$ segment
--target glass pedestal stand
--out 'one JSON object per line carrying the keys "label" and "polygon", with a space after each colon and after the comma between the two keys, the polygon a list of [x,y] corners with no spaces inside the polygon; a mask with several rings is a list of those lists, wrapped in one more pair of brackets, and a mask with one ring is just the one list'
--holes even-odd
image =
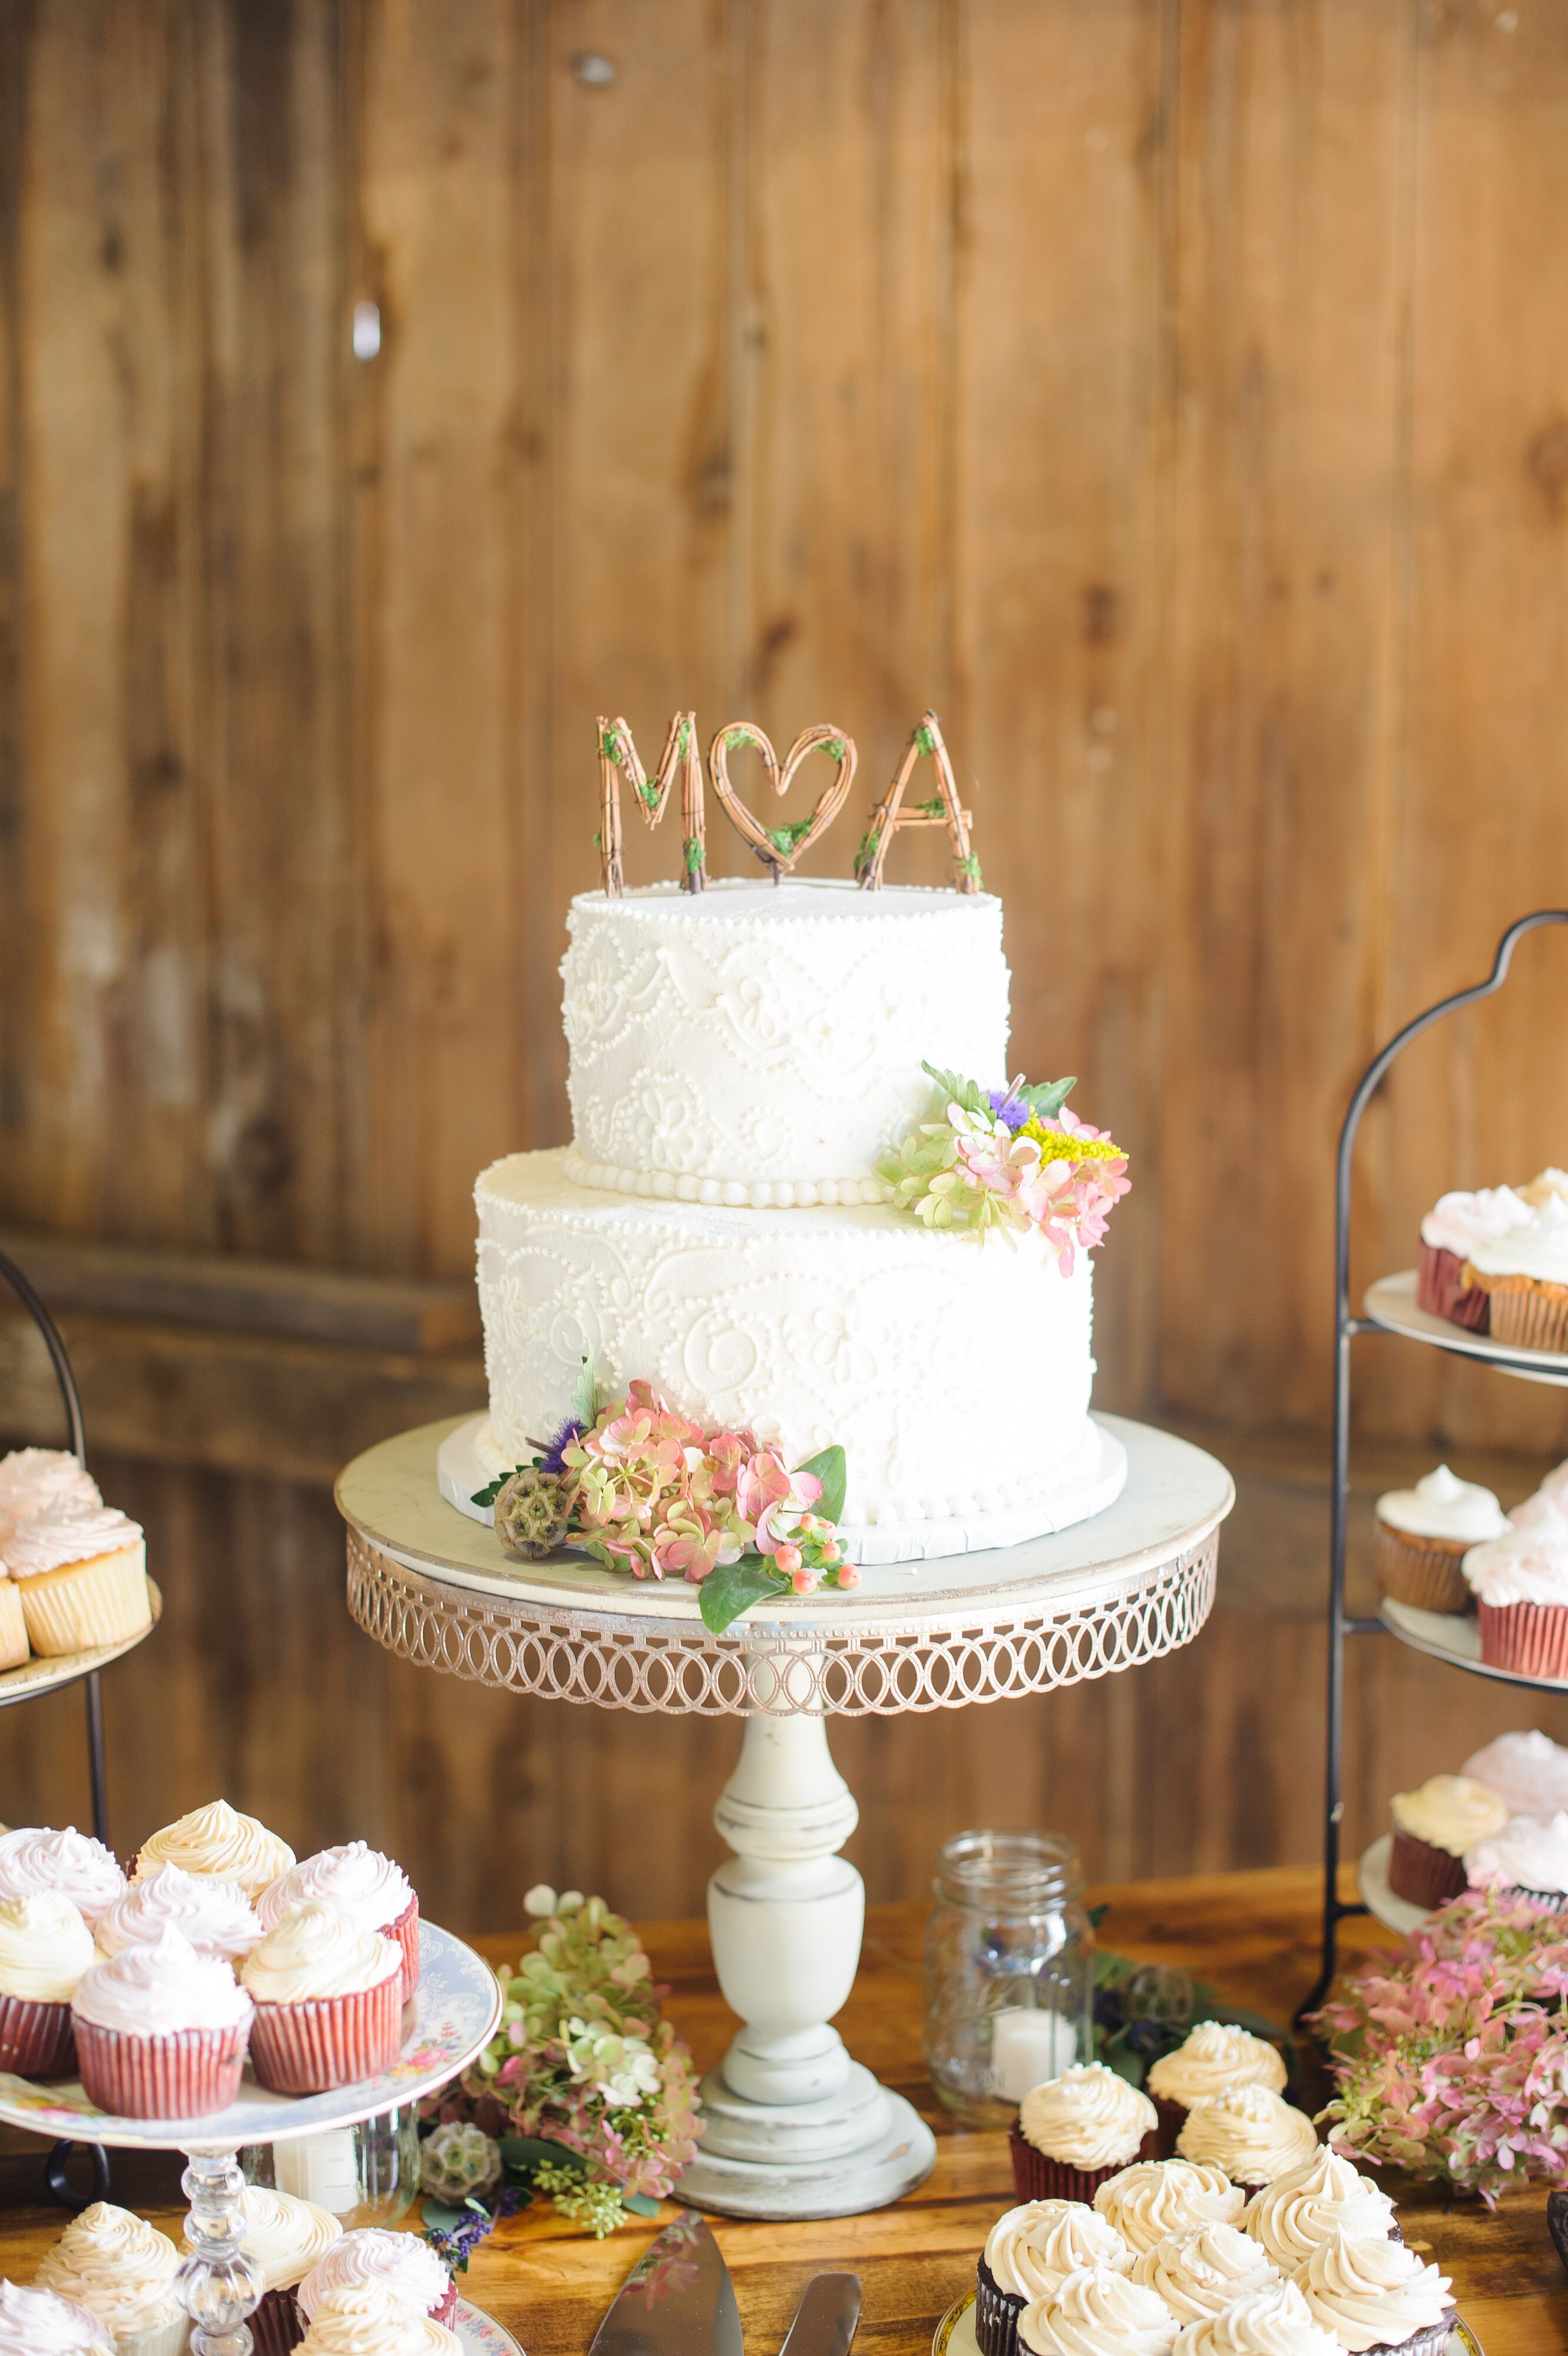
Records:
{"label": "glass pedestal stand", "polygon": [[517,1692],[645,1712],[742,1716],[746,1721],[739,1762],[715,1807],[714,1822],[734,1854],[709,1883],[708,1917],[719,1987],[744,2025],[702,2089],[706,2134],[679,2188],[683,2201],[725,2214],[774,2220],[848,2214],[884,2205],[923,2180],[935,2161],[934,2139],[912,2106],[850,2058],[831,2022],[854,1986],[865,1911],[862,1877],[839,1853],[859,1814],[828,1750],[828,1715],[893,1715],[1037,1694],[1154,1659],[1191,1640],[1213,1603],[1219,1527],[1235,1498],[1229,1472],[1204,1451],[1145,1426],[1099,1418],[1128,1451],[1128,1480],[1117,1501],[1085,1523],[1015,1547],[865,1569],[857,1590],[757,1606],[721,1637],[703,1629],[693,1588],[635,1583],[575,1554],[528,1566],[508,1561],[491,1530],[464,1517],[438,1494],[435,1455],[456,1422],[427,1426],[371,1449],[344,1471],[336,1494],[349,1527],[349,1606],[358,1622],[390,1649],[424,1666]]}

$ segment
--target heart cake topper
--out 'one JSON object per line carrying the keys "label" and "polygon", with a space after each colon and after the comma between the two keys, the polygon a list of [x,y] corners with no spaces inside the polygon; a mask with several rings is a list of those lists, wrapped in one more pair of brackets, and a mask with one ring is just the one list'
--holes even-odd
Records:
{"label": "heart cake topper", "polygon": [[[755,723],[745,722],[729,724],[714,736],[708,754],[709,773],[714,790],[729,819],[778,884],[805,852],[825,831],[842,808],[853,783],[857,757],[854,741],[831,723],[820,723],[802,732],[791,746],[781,767],[768,734]],[[835,773],[809,818],[775,828],[765,827],[736,794],[728,775],[728,755],[745,746],[757,750],[776,796],[783,797],[809,755],[821,750],[834,764]]]}

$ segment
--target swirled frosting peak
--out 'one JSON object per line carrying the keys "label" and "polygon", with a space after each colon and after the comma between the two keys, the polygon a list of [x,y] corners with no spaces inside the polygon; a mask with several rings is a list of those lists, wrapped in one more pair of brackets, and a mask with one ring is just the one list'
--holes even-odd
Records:
{"label": "swirled frosting peak", "polygon": [[1568,1516],[1555,1499],[1534,1499],[1530,1520],[1511,1525],[1504,1536],[1471,1547],[1461,1559],[1463,1576],[1481,1602],[1501,1608],[1522,1602],[1547,1604],[1568,1603]]}
{"label": "swirled frosting peak", "polygon": [[93,1960],[93,1935],[79,1910],[59,1891],[43,1890],[0,1901],[0,1995],[41,2003],[66,2003]]}
{"label": "swirled frosting peak", "polygon": [[1182,2324],[1218,2313],[1247,2291],[1265,2287],[1280,2279],[1279,2272],[1259,2245],[1233,2224],[1210,2222],[1167,2236],[1135,2259],[1133,2279],[1156,2292]]}
{"label": "swirled frosting peak", "polygon": [[1315,2320],[1304,2295],[1294,2282],[1284,2281],[1243,2295],[1218,2315],[1183,2327],[1175,2343],[1173,2356],[1339,2356],[1339,2341]]}
{"label": "swirled frosting peak", "polygon": [[1377,2184],[1359,2172],[1349,2160],[1324,2145],[1310,2160],[1275,2179],[1254,2196],[1242,2219],[1244,2229],[1284,2273],[1292,2275],[1321,2243],[1341,2229],[1351,2234],[1387,2239],[1394,2220],[1393,2203]]}
{"label": "swirled frosting peak", "polygon": [[21,1897],[36,1890],[54,1890],[70,1900],[91,1925],[125,1887],[125,1879],[109,1848],[70,1826],[62,1831],[26,1826],[0,1834],[0,1899]]}
{"label": "swirled frosting peak", "polygon": [[1026,2141],[1060,2164],[1087,2171],[1122,2165],[1133,2159],[1144,2136],[1157,2126],[1157,2114],[1147,2097],[1101,2063],[1076,2064],[1058,2077],[1026,2093],[1020,2105],[1019,2130]]}
{"label": "swirled frosting peak", "polygon": [[102,1503],[99,1486],[71,1452],[28,1447],[0,1457],[0,1541],[16,1526],[39,1512],[57,1505],[96,1506]]}
{"label": "swirled frosting peak", "polygon": [[162,2329],[177,2321],[182,2312],[172,2286],[182,2255],[171,2240],[132,2211],[100,2201],[75,2217],[38,2268],[37,2284],[81,2305],[110,2329],[117,2340]]}
{"label": "swirled frosting peak", "polygon": [[245,1959],[240,1972],[243,1985],[258,2003],[295,2003],[362,1992],[402,1972],[403,1955],[398,1944],[374,1932],[363,1931],[351,1916],[313,1901],[295,1903]]}
{"label": "swirled frosting peak", "polygon": [[113,2336],[106,2326],[88,2309],[45,2288],[19,2286],[7,2279],[0,2279],[0,2356],[77,2356],[77,2351],[96,2351],[98,2356],[110,2356]]}
{"label": "swirled frosting peak", "polygon": [[298,2346],[298,2356],[457,2356],[462,2345],[455,2332],[415,2311],[385,2285],[369,2283],[339,2286],[327,2292]]}
{"label": "swirled frosting peak", "polygon": [[102,1505],[70,1503],[50,1505],[16,1525],[0,1544],[5,1564],[11,1576],[21,1580],[141,1545],[143,1529],[117,1509]]}
{"label": "swirled frosting peak", "polygon": [[244,2212],[243,2252],[260,2270],[267,2290],[290,2289],[299,2284],[342,2236],[344,2231],[338,2218],[319,2205],[270,2188],[247,2185],[242,2196]]}
{"label": "swirled frosting peak", "polygon": [[217,1957],[199,1954],[172,1924],[154,1942],[129,1946],[113,1959],[97,1963],[83,1974],[73,1997],[73,2012],[92,2024],[121,2034],[160,2038],[190,2030],[220,2030],[249,2024],[253,2009],[250,1997],[238,1987],[228,1965]]}
{"label": "swirled frosting peak", "polygon": [[344,2234],[300,2283],[295,2295],[307,2322],[313,2319],[330,2292],[350,2286],[377,2284],[392,2292],[419,2316],[429,2316],[444,2300],[450,2286],[450,2276],[432,2248],[415,2234],[370,2227]]}
{"label": "swirled frosting peak", "polygon": [[384,1930],[395,1923],[413,1901],[413,1890],[399,1866],[360,1839],[319,1852],[299,1862],[267,1888],[257,1903],[263,1928],[273,1929],[291,1904],[305,1901],[319,1901],[352,1916],[363,1930]]}
{"label": "swirled frosting peak", "polygon": [[97,1921],[96,1938],[101,1956],[111,1957],[131,1944],[155,1942],[170,1923],[199,1952],[234,1959],[248,1952],[263,1935],[260,1922],[240,1885],[188,1873],[178,1866],[164,1864],[124,1891]]}
{"label": "swirled frosting peak", "polygon": [[1408,1489],[1386,1492],[1376,1500],[1376,1517],[1393,1530],[1417,1537],[1477,1543],[1501,1536],[1509,1526],[1496,1494],[1483,1486],[1460,1481],[1444,1463]]}
{"label": "swirled frosting peak", "polygon": [[1411,1793],[1394,1794],[1390,1805],[1396,1828],[1455,1857],[1461,1857],[1479,1841],[1500,1832],[1509,1818],[1506,1803],[1485,1784],[1462,1776],[1435,1775]]}
{"label": "swirled frosting peak", "polygon": [[1237,2183],[1264,2184],[1311,2158],[1318,2147],[1314,2123],[1271,2089],[1257,2084],[1233,2087],[1192,2107],[1176,2143],[1179,2156],[1218,2166]]}
{"label": "swirled frosting peak", "polygon": [[1461,1775],[1487,1785],[1503,1800],[1510,1814],[1547,1818],[1568,1806],[1568,1748],[1561,1747],[1540,1730],[1506,1732],[1463,1762]]}
{"label": "swirled frosting peak", "polygon": [[1561,1812],[1545,1822],[1530,1817],[1514,1817],[1497,1835],[1477,1843],[1465,1857],[1465,1869],[1471,1886],[1481,1888],[1518,1889],[1554,1898],[1568,1892],[1568,1812]]}
{"label": "swirled frosting peak", "polygon": [[163,1864],[174,1864],[191,1874],[236,1883],[252,1902],[268,1885],[295,1865],[294,1852],[257,1820],[236,1811],[221,1798],[186,1815],[150,1836],[142,1847],[135,1863],[136,1879],[144,1879]]}
{"label": "swirled frosting peak", "polygon": [[1532,1208],[1514,1188],[1503,1186],[1469,1192],[1455,1191],[1444,1194],[1421,1222],[1422,1239],[1434,1249],[1446,1249],[1461,1259],[1472,1257],[1476,1248],[1529,1223]]}
{"label": "swirled frosting peak", "polygon": [[1120,2172],[1097,2190],[1092,2206],[1112,2223],[1133,2253],[1144,2253],[1172,2233],[1209,2222],[1240,2223],[1247,2196],[1219,2168],[1176,2158],[1139,2163]]}
{"label": "swirled frosting peak", "polygon": [[1239,2083],[1260,2083],[1282,2092],[1286,2082],[1286,2067],[1275,2046],[1239,2027],[1207,2019],[1195,2025],[1179,2049],[1157,2061],[1149,2071],[1146,2084],[1154,2096],[1186,2106]]}
{"label": "swirled frosting peak", "polygon": [[1070,2274],[1099,2264],[1124,2273],[1133,2267],[1133,2253],[1110,2222],[1082,2202],[1056,2200],[1028,2202],[1009,2210],[991,2227],[983,2254],[999,2289],[1028,2302],[1052,2296]]}
{"label": "swirled frosting peak", "polygon": [[1526,1222],[1510,1226],[1504,1233],[1471,1247],[1465,1257],[1477,1270],[1490,1276],[1521,1276],[1539,1282],[1568,1283],[1568,1200],[1554,1193],[1530,1210]]}
{"label": "swirled frosting peak", "polygon": [[1114,2268],[1095,2265],[1069,2276],[1057,2296],[1026,2305],[1017,2323],[1019,2344],[1037,2356],[1170,2356],[1178,2321],[1157,2294]]}
{"label": "swirled frosting peak", "polygon": [[1340,2231],[1316,2246],[1295,2277],[1313,2316],[1353,2356],[1372,2349],[1395,2348],[1419,2332],[1432,2329],[1452,2314],[1451,2285],[1435,2265],[1425,2265],[1418,2254],[1402,2242],[1371,2239]]}

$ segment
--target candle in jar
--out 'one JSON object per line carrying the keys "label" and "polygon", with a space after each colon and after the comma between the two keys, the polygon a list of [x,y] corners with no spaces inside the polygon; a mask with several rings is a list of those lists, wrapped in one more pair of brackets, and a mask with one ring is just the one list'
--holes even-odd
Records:
{"label": "candle in jar", "polygon": [[1011,2008],[993,2016],[992,2077],[995,2092],[1004,2099],[1020,2100],[1029,2090],[1058,2076],[1078,2061],[1077,2024],[1051,2008]]}

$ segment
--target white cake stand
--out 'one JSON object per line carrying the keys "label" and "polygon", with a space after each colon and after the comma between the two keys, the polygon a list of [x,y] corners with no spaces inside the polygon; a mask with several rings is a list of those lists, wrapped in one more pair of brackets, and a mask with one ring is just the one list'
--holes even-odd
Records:
{"label": "white cake stand", "polygon": [[853,1987],[864,1925],[864,1882],[838,1854],[859,1813],[829,1753],[825,1716],[924,1711],[1036,1694],[1155,1659],[1196,1636],[1213,1602],[1219,1526],[1235,1499],[1230,1473],[1199,1449],[1148,1427],[1104,1417],[1105,1430],[1126,1450],[1129,1477],[1118,1500],[1090,1522],[1012,1547],[866,1569],[858,1590],[757,1606],[721,1637],[703,1628],[694,1588],[635,1582],[576,1554],[527,1565],[509,1561],[492,1532],[454,1511],[436,1488],[436,1454],[455,1423],[429,1424],[365,1452],[340,1475],[336,1496],[349,1526],[349,1604],[357,1622],[391,1650],[424,1666],[513,1691],[638,1711],[740,1715],[747,1720],[739,1760],[714,1816],[734,1856],[709,1883],[709,1925],[720,1988],[744,2026],[701,2090],[706,2125],[701,2153],[681,2179],[682,2199],[725,2215],[777,2219],[842,2215],[881,2206],[921,2182],[935,2162],[935,2141],[913,2107],[851,2060],[831,2022]]}
{"label": "white cake stand", "polygon": [[189,2162],[181,2181],[191,2205],[185,2230],[193,2253],[177,2276],[177,2292],[194,2326],[189,2345],[198,2356],[249,2356],[253,2342],[246,2320],[260,2302],[263,2286],[255,2267],[242,2254],[244,2182],[236,2156],[242,2145],[277,2143],[351,2126],[432,2093],[469,2064],[489,2041],[499,2019],[502,1998],[496,1975],[478,1954],[449,1933],[420,1922],[421,1980],[405,2014],[402,2056],[391,2072],[326,2094],[299,2097],[275,2096],[246,2078],[235,2103],[226,2110],[189,2120],[160,2121],[118,2116],[96,2109],[78,2082],[36,2082],[0,2072],[0,2121],[36,2134],[110,2147],[183,2151]]}

